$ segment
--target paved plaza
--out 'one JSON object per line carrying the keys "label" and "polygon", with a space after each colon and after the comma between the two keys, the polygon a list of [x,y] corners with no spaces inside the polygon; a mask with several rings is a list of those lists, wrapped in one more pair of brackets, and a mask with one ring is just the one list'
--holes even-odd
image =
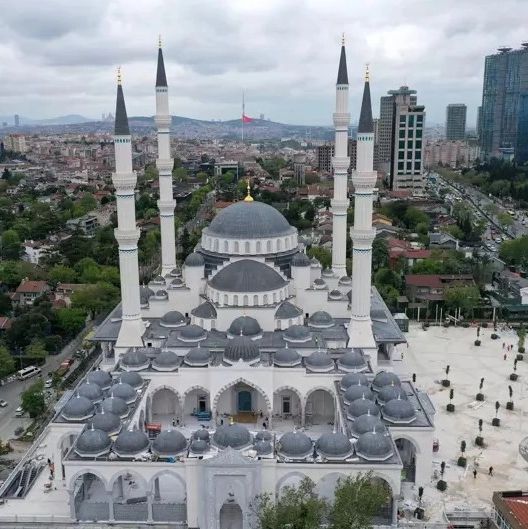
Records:
{"label": "paved plaza", "polygon": [[[448,485],[447,492],[441,493],[435,489],[437,479],[432,476],[429,484],[416,484],[425,486],[426,514],[433,520],[439,520],[442,509],[490,507],[492,492],[496,490],[512,490],[525,489],[527,485],[528,465],[520,456],[518,450],[519,442],[528,435],[526,420],[528,389],[528,359],[518,362],[517,371],[519,378],[515,383],[509,380],[517,350],[517,334],[512,331],[498,331],[500,339],[491,340],[492,328],[481,329],[481,347],[475,346],[476,328],[432,327],[424,331],[420,324],[412,324],[408,336],[409,347],[404,353],[401,369],[417,376],[417,386],[427,391],[436,408],[435,435],[439,442],[439,451],[435,453],[433,470],[440,474],[440,462],[446,461],[446,470],[444,478]],[[450,368],[449,378],[454,392],[455,413],[448,413],[445,408],[449,401],[449,389],[441,386],[440,380],[445,377],[444,369],[448,364]],[[456,465],[462,439],[467,443],[466,456],[469,465],[464,469]],[[486,445],[484,449],[477,447],[474,442],[478,432],[478,419],[484,419],[483,434]],[[495,401],[500,401],[501,406],[498,415],[502,423],[498,429],[490,424],[495,414]],[[475,401],[481,377],[485,378],[483,390],[485,402]],[[513,389],[514,412],[506,410],[506,403],[509,399],[509,384]],[[504,361],[503,342],[514,346]],[[490,465],[494,468],[493,477],[487,476]],[[416,491],[410,491],[405,496],[412,497]],[[477,478],[473,476],[473,469],[477,469]]]}

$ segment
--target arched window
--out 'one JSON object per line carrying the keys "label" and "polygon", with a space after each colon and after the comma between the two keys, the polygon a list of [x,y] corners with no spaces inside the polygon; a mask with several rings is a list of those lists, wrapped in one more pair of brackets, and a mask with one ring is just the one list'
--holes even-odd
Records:
{"label": "arched window", "polygon": [[266,293],[263,297],[263,301],[264,305],[267,305],[269,301],[268,299],[268,295]]}
{"label": "arched window", "polygon": [[256,251],[257,253],[261,253],[261,243],[262,242],[258,241],[256,243]]}
{"label": "arched window", "polygon": [[228,303],[228,295],[226,294],[224,294],[224,305],[227,305]]}
{"label": "arched window", "polygon": [[249,304],[249,299],[247,295],[244,295],[243,298],[243,305],[246,306]]}
{"label": "arched window", "polygon": [[218,251],[219,247],[219,243],[218,239],[215,239],[214,244],[214,251]]}
{"label": "arched window", "polygon": [[268,240],[267,243],[267,252],[271,252],[272,250],[272,244],[270,240]]}
{"label": "arched window", "polygon": [[233,300],[233,305],[238,306],[238,295],[234,295]]}
{"label": "arched window", "polygon": [[254,295],[253,300],[253,305],[256,306],[259,304],[258,301],[258,295]]}
{"label": "arched window", "polygon": [[235,253],[239,253],[239,242],[237,241],[235,241],[234,246],[234,251]]}
{"label": "arched window", "polygon": [[245,244],[245,253],[248,254],[250,253],[250,244],[251,243],[247,242]]}
{"label": "arched window", "polygon": [[280,251],[282,246],[281,240],[279,238],[277,241],[277,251]]}
{"label": "arched window", "polygon": [[224,252],[228,253],[227,252],[229,251],[229,247],[228,242],[226,239],[224,242]]}
{"label": "arched window", "polygon": [[276,303],[277,301],[277,294],[275,291],[273,294],[273,302]]}

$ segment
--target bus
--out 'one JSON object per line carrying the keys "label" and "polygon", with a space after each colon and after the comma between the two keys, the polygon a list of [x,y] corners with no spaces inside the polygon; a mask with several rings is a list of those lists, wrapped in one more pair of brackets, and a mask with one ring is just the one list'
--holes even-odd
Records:
{"label": "bus", "polygon": [[41,369],[35,366],[29,366],[23,369],[22,369],[17,372],[17,378],[20,380],[24,380],[40,374],[41,373]]}

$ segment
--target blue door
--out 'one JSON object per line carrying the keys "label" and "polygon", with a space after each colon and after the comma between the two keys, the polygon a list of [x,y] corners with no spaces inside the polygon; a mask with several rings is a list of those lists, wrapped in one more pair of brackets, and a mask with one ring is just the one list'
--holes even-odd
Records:
{"label": "blue door", "polygon": [[246,390],[238,391],[238,412],[248,412],[252,411],[252,405],[251,392]]}

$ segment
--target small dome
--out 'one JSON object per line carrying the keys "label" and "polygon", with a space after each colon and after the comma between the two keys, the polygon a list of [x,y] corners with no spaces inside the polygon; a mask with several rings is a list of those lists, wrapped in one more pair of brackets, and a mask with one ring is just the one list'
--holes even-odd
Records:
{"label": "small dome", "polygon": [[162,351],[153,359],[152,364],[152,368],[158,371],[171,371],[177,368],[180,363],[180,359],[176,353],[172,351]]}
{"label": "small dome", "polygon": [[279,454],[287,458],[294,459],[303,459],[312,454],[313,452],[313,447],[311,439],[304,433],[297,431],[284,433],[279,440],[277,447],[277,450]]}
{"label": "small dome", "polygon": [[170,283],[170,287],[171,289],[182,288],[185,286],[185,283],[182,278],[173,278]]}
{"label": "small dome", "polygon": [[125,370],[129,370],[133,371],[136,370],[140,370],[148,368],[149,364],[149,360],[145,354],[141,351],[132,349],[123,354],[120,360],[121,365],[123,366]]}
{"label": "small dome", "polygon": [[152,452],[158,456],[167,457],[176,456],[187,450],[187,441],[184,435],[180,431],[174,430],[165,430],[158,435],[152,443]]}
{"label": "small dome", "polygon": [[339,279],[338,284],[341,285],[351,285],[352,283],[352,278],[348,276],[343,276]]}
{"label": "small dome", "polygon": [[217,313],[215,307],[208,301],[206,301],[200,305],[192,310],[191,313],[194,316],[198,318],[209,319],[217,319]]}
{"label": "small dome", "polygon": [[123,372],[119,374],[119,380],[124,383],[128,384],[137,390],[139,388],[143,385],[143,380],[141,376],[136,372],[128,371],[130,372]]}
{"label": "small dome", "polygon": [[402,386],[391,385],[385,386],[379,391],[377,398],[379,404],[383,405],[394,399],[399,399],[407,400],[407,396],[401,387]]}
{"label": "small dome", "polygon": [[354,420],[358,417],[365,414],[369,413],[372,415],[379,417],[380,413],[379,407],[372,401],[366,398],[361,397],[363,398],[357,399],[350,404],[347,409],[347,417],[352,420]]}
{"label": "small dome", "polygon": [[112,413],[105,412],[103,407],[101,411],[92,417],[91,422],[93,428],[103,431],[110,435],[116,434],[119,430],[121,426],[121,422],[120,418],[116,415]]}
{"label": "small dome", "polygon": [[374,393],[367,387],[360,385],[354,385],[348,387],[345,392],[343,396],[345,404],[350,404],[356,400],[364,398],[369,400],[374,401],[375,397]]}
{"label": "small dome", "polygon": [[196,454],[202,454],[208,451],[209,449],[209,444],[206,440],[200,439],[194,439],[191,443],[190,447],[190,451]]}
{"label": "small dome", "polygon": [[388,401],[383,408],[383,418],[390,423],[399,424],[407,424],[413,422],[416,418],[416,411],[414,405],[409,400],[398,398]]}
{"label": "small dome", "polygon": [[312,264],[308,256],[303,252],[299,252],[293,256],[291,263],[291,266],[298,267],[308,267]]}
{"label": "small dome", "polygon": [[114,384],[111,388],[110,392],[113,397],[122,399],[128,404],[132,404],[136,400],[138,395],[136,391],[133,387],[126,383],[124,383],[120,380],[117,384]]}
{"label": "small dome", "polygon": [[91,384],[88,380],[79,386],[77,392],[80,396],[85,397],[94,402],[98,402],[102,400],[102,390],[100,386],[96,384],[92,383]]}
{"label": "small dome", "polygon": [[235,336],[234,338],[229,340],[224,350],[223,359],[229,363],[234,363],[240,360],[246,362],[253,363],[260,359],[260,352],[258,346],[251,339],[244,336]]}
{"label": "small dome", "polygon": [[186,320],[183,314],[178,311],[168,311],[160,320],[160,325],[163,327],[173,328],[182,326],[186,324]]}
{"label": "small dome", "polygon": [[196,252],[193,252],[187,256],[184,262],[185,266],[190,267],[197,267],[204,266],[205,263],[202,255]]}
{"label": "small dome", "polygon": [[303,315],[303,310],[288,301],[284,301],[284,302],[280,304],[275,313],[275,319],[291,319],[296,318]]}
{"label": "small dome", "polygon": [[193,438],[203,440],[209,442],[210,436],[209,432],[206,428],[202,428],[197,430],[193,433]]}
{"label": "small dome", "polygon": [[266,455],[268,455],[272,453],[273,449],[272,445],[270,441],[262,440],[258,440],[260,441],[256,441],[253,447],[259,456]]}
{"label": "small dome", "polygon": [[342,377],[340,384],[342,390],[346,390],[350,385],[356,385],[369,386],[369,381],[367,375],[360,373],[348,373]]}
{"label": "small dome", "polygon": [[78,394],[70,399],[62,409],[61,414],[64,419],[71,421],[80,421],[90,418],[94,413],[94,405],[91,400]]}
{"label": "small dome", "polygon": [[209,365],[210,355],[210,350],[207,348],[198,346],[190,349],[185,356],[184,362],[189,366],[198,367],[203,367]]}
{"label": "small dome", "polygon": [[370,431],[360,435],[355,446],[356,454],[360,457],[369,461],[384,461],[390,458],[394,453],[392,444],[390,438],[385,429],[381,430],[374,429],[373,431]]}
{"label": "small dome", "polygon": [[327,372],[334,369],[334,363],[331,357],[327,352],[320,350],[315,351],[305,358],[305,363],[306,367],[313,371]]}
{"label": "small dome", "polygon": [[273,437],[273,435],[267,430],[263,430],[256,433],[254,439],[255,437],[255,441],[271,441]]}
{"label": "small dome", "polygon": [[149,445],[149,440],[146,434],[140,430],[124,430],[118,435],[113,447],[113,451],[119,456],[126,457],[134,456],[147,450]]}
{"label": "small dome", "polygon": [[332,290],[329,294],[329,299],[334,300],[339,300],[343,298],[342,293],[338,290]]}
{"label": "small dome", "polygon": [[185,327],[181,330],[180,336],[180,340],[187,342],[195,342],[203,340],[208,336],[205,330],[199,326],[194,324],[192,324]]}
{"label": "small dome", "polygon": [[181,269],[180,267],[177,267],[172,270],[171,271],[169,275],[172,277],[181,277],[182,274]]}
{"label": "small dome", "polygon": [[75,447],[75,452],[82,457],[98,457],[106,454],[109,452],[111,445],[111,440],[106,432],[95,428],[91,428],[83,431],[77,440]]}
{"label": "small dome", "polygon": [[277,350],[273,356],[273,363],[278,366],[283,367],[292,367],[301,364],[301,355],[294,349],[288,347],[286,342],[286,347],[281,349]]}
{"label": "small dome", "polygon": [[353,434],[357,437],[367,432],[371,432],[375,429],[378,431],[383,431],[384,427],[385,428],[380,418],[374,415],[367,413],[356,418],[352,423],[351,429]]}
{"label": "small dome", "polygon": [[341,432],[335,432],[331,433],[326,433],[320,436],[316,443],[316,449],[319,454],[328,459],[336,459],[340,460],[348,458],[353,452],[353,448],[349,439]]}
{"label": "small dome", "polygon": [[237,423],[219,426],[216,430],[213,436],[213,440],[218,447],[222,449],[229,447],[236,449],[246,448],[251,442],[251,435],[248,429],[244,426]]}
{"label": "small dome", "polygon": [[334,277],[334,274],[331,268],[325,268],[324,270],[323,268],[322,275],[324,277]]}
{"label": "small dome", "polygon": [[262,330],[257,320],[254,318],[247,316],[241,316],[233,320],[228,330],[228,333],[234,336],[240,336],[238,335],[249,336],[256,336],[262,333]]}
{"label": "small dome", "polygon": [[107,372],[103,370],[97,369],[99,370],[94,370],[89,372],[86,378],[87,382],[89,382],[93,384],[97,384],[100,388],[104,390],[109,388],[112,382],[111,375]]}
{"label": "small dome", "polygon": [[334,326],[335,322],[330,314],[324,311],[317,311],[312,314],[308,319],[308,323],[310,327],[319,328],[328,328]]}
{"label": "small dome", "polygon": [[376,391],[380,391],[384,387],[389,385],[400,386],[401,384],[399,377],[395,373],[387,371],[379,371],[374,378],[372,384],[372,388]]}
{"label": "small dome", "polygon": [[155,297],[155,299],[163,300],[168,298],[168,294],[166,290],[162,289],[158,289],[160,290],[157,290],[154,297]]}
{"label": "small dome", "polygon": [[338,360],[338,367],[344,371],[358,372],[363,371],[367,369],[367,363],[363,355],[360,350],[356,349],[352,349],[345,352]]}
{"label": "small dome", "polygon": [[165,283],[165,279],[162,276],[158,275],[159,276],[155,276],[151,281],[151,284],[162,285],[166,284]]}
{"label": "small dome", "polygon": [[118,397],[111,396],[103,400],[102,404],[102,408],[105,413],[112,413],[116,415],[121,418],[127,417],[129,411],[128,407],[125,401]]}
{"label": "small dome", "polygon": [[295,342],[302,343],[307,342],[311,340],[311,334],[308,328],[301,325],[292,325],[285,331],[283,336],[285,341],[291,342]]}
{"label": "small dome", "polygon": [[319,278],[316,278],[313,283],[313,288],[321,290],[321,289],[325,289],[327,287],[326,283],[323,279]]}

